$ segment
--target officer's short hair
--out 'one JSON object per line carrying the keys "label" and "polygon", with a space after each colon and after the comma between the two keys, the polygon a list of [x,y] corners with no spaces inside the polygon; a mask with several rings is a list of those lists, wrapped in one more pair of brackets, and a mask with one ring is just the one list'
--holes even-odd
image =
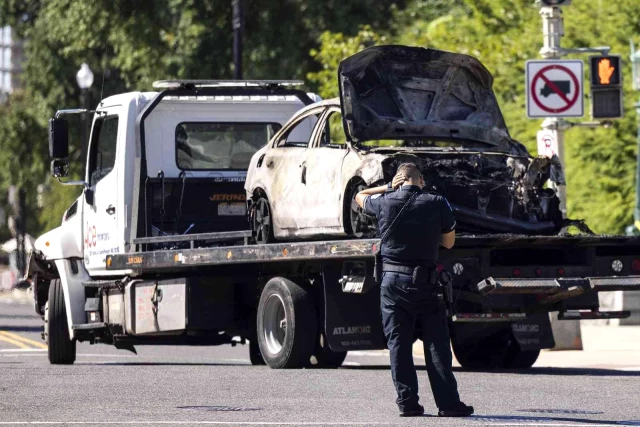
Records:
{"label": "officer's short hair", "polygon": [[408,179],[419,179],[422,175],[421,171],[417,165],[413,163],[403,163],[397,168],[397,173],[401,173]]}

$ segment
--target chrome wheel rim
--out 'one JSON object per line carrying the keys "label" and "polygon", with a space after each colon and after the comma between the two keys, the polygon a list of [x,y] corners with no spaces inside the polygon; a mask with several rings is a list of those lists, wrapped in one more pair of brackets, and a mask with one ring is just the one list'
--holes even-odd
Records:
{"label": "chrome wheel rim", "polygon": [[268,351],[272,354],[278,354],[282,350],[286,334],[286,315],[284,302],[280,296],[276,294],[273,294],[268,297],[265,307],[263,320],[264,330],[264,338]]}

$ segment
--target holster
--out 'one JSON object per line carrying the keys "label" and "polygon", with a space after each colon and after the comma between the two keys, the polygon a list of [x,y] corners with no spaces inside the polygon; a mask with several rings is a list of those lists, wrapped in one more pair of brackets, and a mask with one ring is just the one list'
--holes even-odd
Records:
{"label": "holster", "polygon": [[413,269],[412,278],[412,283],[415,285],[424,285],[435,286],[437,283],[438,277],[436,268],[426,268],[422,266],[418,266]]}
{"label": "holster", "polygon": [[380,245],[379,245],[374,255],[374,267],[373,274],[374,280],[376,284],[381,284],[383,272],[383,264],[381,254],[381,250]]}

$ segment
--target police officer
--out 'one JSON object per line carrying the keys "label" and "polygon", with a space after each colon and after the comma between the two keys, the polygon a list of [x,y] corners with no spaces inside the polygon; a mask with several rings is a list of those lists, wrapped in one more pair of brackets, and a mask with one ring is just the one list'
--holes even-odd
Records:
{"label": "police officer", "polygon": [[405,163],[400,165],[392,182],[388,185],[364,190],[356,194],[356,201],[366,214],[377,217],[380,233],[382,237],[401,210],[403,210],[381,247],[383,266],[381,290],[381,310],[384,331],[390,353],[392,376],[398,397],[396,401],[400,411],[400,416],[422,416],[425,410],[419,403],[417,374],[413,363],[412,350],[416,320],[421,320],[426,367],[439,416],[450,417],[470,416],[473,412],[473,407],[463,404],[460,400],[455,379],[452,370],[452,358],[445,309],[435,296],[437,282],[436,263],[439,245],[450,248],[455,244],[455,221],[449,204],[445,198],[421,191],[425,184],[422,174],[415,164]]}

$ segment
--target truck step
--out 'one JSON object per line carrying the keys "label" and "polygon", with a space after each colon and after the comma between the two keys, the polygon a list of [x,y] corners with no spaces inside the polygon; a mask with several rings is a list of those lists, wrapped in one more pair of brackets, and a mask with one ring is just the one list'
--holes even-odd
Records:
{"label": "truck step", "polygon": [[509,322],[522,320],[527,317],[527,313],[457,313],[451,318],[455,322]]}
{"label": "truck step", "polygon": [[606,291],[629,290],[640,290],[640,276],[627,276],[623,277],[602,277],[588,278],[594,291]]}
{"label": "truck step", "polygon": [[565,312],[558,312],[558,320],[584,320],[607,319],[624,319],[630,317],[630,311],[608,311],[604,312],[598,311],[567,311]]}
{"label": "truck step", "polygon": [[87,281],[83,282],[84,287],[91,288],[104,288],[102,289],[118,288],[122,285],[119,281],[109,280],[93,280],[91,281]]}
{"label": "truck step", "polygon": [[96,323],[78,324],[72,326],[73,331],[74,330],[98,330],[106,328],[106,324],[102,322],[101,322]]}
{"label": "truck step", "polygon": [[493,295],[504,294],[554,294],[562,289],[561,285],[554,279],[542,278],[543,279],[529,278],[524,278],[520,279],[514,278],[496,278],[490,277],[478,283],[477,287],[480,294],[484,296],[489,294]]}

